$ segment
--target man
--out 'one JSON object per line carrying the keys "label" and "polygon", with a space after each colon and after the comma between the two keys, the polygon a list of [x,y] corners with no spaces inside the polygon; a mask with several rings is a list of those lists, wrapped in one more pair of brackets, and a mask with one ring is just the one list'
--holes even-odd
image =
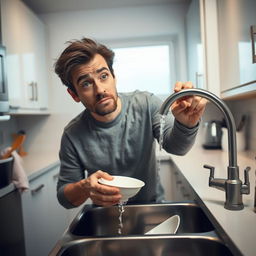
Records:
{"label": "man", "polygon": [[[98,183],[98,178],[112,179],[112,175],[120,175],[134,177],[144,181],[145,185],[137,195],[128,202],[135,203],[144,203],[161,202],[164,198],[164,192],[159,180],[156,163],[155,148],[155,139],[159,140],[160,126],[160,118],[159,109],[162,101],[150,93],[137,91],[130,93],[117,93],[116,86],[116,80],[113,68],[114,53],[105,46],[85,37],[80,41],[72,41],[62,53],[55,65],[55,71],[66,86],[68,92],[76,102],[82,102],[86,109],[67,125],[62,136],[60,155],[61,166],[57,189],[58,200],[66,209],[82,205],[89,197],[95,205],[108,206],[117,204],[121,197],[119,189],[115,187],[109,187]],[[177,101],[172,105],[172,110],[175,120],[171,117],[171,112],[167,115],[164,130],[164,140],[163,147],[167,152],[180,155],[184,155],[193,145],[198,128],[198,122],[204,110],[206,101],[199,97],[191,96]],[[193,86],[190,82],[177,82],[174,89],[176,92]]]}

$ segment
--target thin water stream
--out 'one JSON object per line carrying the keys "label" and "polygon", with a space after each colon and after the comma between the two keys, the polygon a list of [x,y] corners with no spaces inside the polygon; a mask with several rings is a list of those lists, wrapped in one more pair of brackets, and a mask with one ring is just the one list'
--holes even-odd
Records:
{"label": "thin water stream", "polygon": [[119,219],[118,217],[119,221],[118,230],[118,234],[121,235],[122,233],[123,226],[123,222],[122,217],[125,210],[124,206],[125,206],[127,202],[120,202],[118,205],[119,215]]}
{"label": "thin water stream", "polygon": [[159,142],[159,148],[161,152],[163,145],[164,130],[165,122],[166,115],[161,115],[160,120],[160,127]]}
{"label": "thin water stream", "polygon": [[[164,131],[165,121],[166,115],[161,115],[160,120],[160,127],[159,142],[159,150],[161,151],[163,147],[163,143]],[[159,172],[161,169],[161,158],[159,155],[157,158],[157,171]]]}

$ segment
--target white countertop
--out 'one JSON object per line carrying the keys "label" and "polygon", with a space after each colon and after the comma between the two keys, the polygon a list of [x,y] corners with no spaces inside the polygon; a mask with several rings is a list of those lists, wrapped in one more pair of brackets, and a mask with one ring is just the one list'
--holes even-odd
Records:
{"label": "white countertop", "polygon": [[204,164],[215,166],[215,178],[227,178],[228,153],[221,150],[205,150],[201,146],[196,146],[185,156],[175,156],[171,155],[171,157],[180,170],[202,200],[203,202],[234,243],[240,250],[244,256],[256,256],[256,214],[254,211],[254,200],[255,178],[255,158],[256,152],[238,152],[238,165],[240,169],[240,178],[244,183],[244,169],[248,166],[252,167],[249,173],[251,187],[251,191],[250,195],[243,195],[243,201],[245,205],[245,209],[238,211],[231,211],[224,208],[225,194],[224,192],[208,186],[210,170],[203,168]]}

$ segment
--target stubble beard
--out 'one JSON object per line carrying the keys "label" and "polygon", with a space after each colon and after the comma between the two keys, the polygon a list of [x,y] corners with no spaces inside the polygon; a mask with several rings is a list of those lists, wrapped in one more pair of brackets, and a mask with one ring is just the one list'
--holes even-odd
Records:
{"label": "stubble beard", "polygon": [[[96,104],[95,102],[94,106],[89,106],[85,104],[84,104],[87,109],[92,113],[94,113],[100,116],[105,116],[109,114],[114,112],[117,108],[117,98],[118,100],[117,92],[115,95],[111,95],[106,93],[98,95],[97,94],[96,100]],[[106,97],[111,98],[111,99],[110,103],[109,101],[105,103],[97,104],[98,102]]]}
{"label": "stubble beard", "polygon": [[95,109],[95,113],[98,115],[103,116],[107,115],[113,112],[117,109],[117,101],[114,97],[110,97],[112,98],[112,103],[109,103],[103,104],[100,106],[96,105]]}

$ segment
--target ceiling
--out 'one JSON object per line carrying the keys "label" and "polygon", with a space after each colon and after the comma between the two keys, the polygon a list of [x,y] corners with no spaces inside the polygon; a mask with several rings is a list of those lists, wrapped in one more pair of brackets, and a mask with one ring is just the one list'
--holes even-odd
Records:
{"label": "ceiling", "polygon": [[139,6],[144,5],[154,5],[172,3],[189,3],[191,0],[21,0],[24,2],[37,14],[42,14],[56,12],[76,11],[90,9],[118,8],[119,7]]}

